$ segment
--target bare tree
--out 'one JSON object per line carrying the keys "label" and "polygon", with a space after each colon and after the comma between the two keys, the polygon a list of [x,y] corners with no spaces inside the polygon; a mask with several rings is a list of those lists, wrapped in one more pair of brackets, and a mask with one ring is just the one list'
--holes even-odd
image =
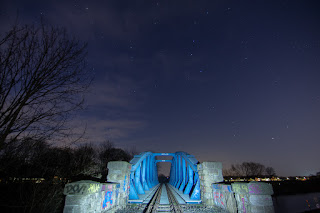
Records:
{"label": "bare tree", "polygon": [[97,176],[100,171],[99,170],[98,159],[98,155],[97,151],[92,145],[87,143],[73,150],[73,162],[72,160],[73,174],[76,175],[82,175],[93,176],[93,177]]}
{"label": "bare tree", "polygon": [[233,173],[231,169],[227,169],[225,168],[222,170],[223,176],[233,176]]}
{"label": "bare tree", "polygon": [[27,136],[35,138],[45,138],[62,133],[66,130],[65,123],[71,114],[76,110],[81,108],[83,101],[83,93],[88,87],[91,81],[89,73],[85,68],[86,44],[76,39],[69,36],[64,29],[46,26],[43,24],[38,27],[31,25],[22,26],[16,25],[8,32],[4,36],[0,37],[0,149],[6,141],[15,139]]}
{"label": "bare tree", "polygon": [[122,149],[114,147],[114,145],[112,142],[108,141],[104,141],[99,148],[98,159],[100,170],[101,177],[99,178],[103,181],[105,181],[108,173],[107,168],[107,166],[108,162],[113,161],[125,161],[129,162],[132,158],[132,156],[126,151]]}
{"label": "bare tree", "polygon": [[266,175],[269,176],[275,176],[276,174],[276,173],[273,167],[267,167],[265,170]]}
{"label": "bare tree", "polygon": [[265,172],[265,166],[259,163],[251,162],[244,162],[241,164],[236,164],[231,166],[231,170],[234,175],[239,176],[260,176],[264,174]]}

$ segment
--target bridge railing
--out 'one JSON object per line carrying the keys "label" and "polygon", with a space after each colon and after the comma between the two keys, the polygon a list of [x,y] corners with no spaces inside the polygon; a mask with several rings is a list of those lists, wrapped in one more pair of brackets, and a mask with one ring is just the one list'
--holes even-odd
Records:
{"label": "bridge railing", "polygon": [[181,191],[185,194],[186,194],[190,195],[190,199],[193,200],[200,200],[200,181],[198,172],[197,168],[197,164],[198,162],[194,156],[184,152],[176,152],[172,160],[172,162],[170,174],[170,179],[169,183],[173,186]]}

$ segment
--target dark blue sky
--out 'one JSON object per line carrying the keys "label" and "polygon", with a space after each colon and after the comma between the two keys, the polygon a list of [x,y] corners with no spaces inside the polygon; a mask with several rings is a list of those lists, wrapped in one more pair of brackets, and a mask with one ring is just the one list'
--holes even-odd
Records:
{"label": "dark blue sky", "polygon": [[200,161],[221,161],[226,168],[231,164],[246,161],[253,161],[274,167],[278,175],[308,175],[320,171],[320,26],[320,4],[315,1],[291,1],[287,0],[271,1],[233,1],[169,0],[121,1],[117,0],[103,1],[43,1],[1,0],[0,23],[2,32],[12,24],[18,11],[20,23],[38,22],[41,15],[47,23],[59,26],[66,27],[68,31],[89,44],[88,67],[94,72],[95,78],[90,92],[87,96],[87,109],[71,122],[78,127],[87,126],[86,140],[96,144],[109,139],[117,146],[124,148],[136,147],[138,151],[170,152],[185,151],[194,155]]}

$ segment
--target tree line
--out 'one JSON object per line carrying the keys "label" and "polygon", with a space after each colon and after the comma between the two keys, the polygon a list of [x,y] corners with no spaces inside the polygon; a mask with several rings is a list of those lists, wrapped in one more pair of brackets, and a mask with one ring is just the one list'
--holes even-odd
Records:
{"label": "tree line", "polygon": [[273,167],[267,167],[264,165],[259,163],[253,162],[244,162],[240,164],[232,164],[230,168],[228,169],[224,169],[223,172],[224,176],[228,176],[247,177],[260,177],[265,176],[269,177],[276,176],[276,173]]}
{"label": "tree line", "polygon": [[90,144],[85,144],[75,147],[59,147],[50,145],[46,141],[31,139],[33,138],[25,138],[21,140],[12,141],[4,146],[0,153],[0,177],[5,180],[8,181],[14,178],[44,178],[51,181],[55,176],[61,178],[68,180],[72,180],[84,178],[90,178],[102,181],[106,181],[107,171],[107,163],[110,161],[115,161],[120,160],[129,162],[133,157],[134,153],[115,147],[109,140],[97,146]]}
{"label": "tree line", "polygon": [[[106,182],[107,172],[107,165],[109,161],[115,161],[119,160],[126,161],[130,161],[133,157],[134,151],[131,152],[115,147],[111,142],[107,141],[99,145],[85,144],[74,147],[59,147],[50,145],[48,142],[37,139],[29,138],[11,141],[3,146],[0,152],[0,212],[33,212],[37,213],[42,212],[62,212],[65,198],[63,191],[66,182],[82,180],[92,180],[102,182]],[[27,180],[24,178],[41,178],[41,182]]]}

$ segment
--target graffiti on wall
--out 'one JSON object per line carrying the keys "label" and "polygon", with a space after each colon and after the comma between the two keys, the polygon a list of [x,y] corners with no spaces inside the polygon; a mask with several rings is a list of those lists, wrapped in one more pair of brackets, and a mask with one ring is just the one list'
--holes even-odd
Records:
{"label": "graffiti on wall", "polygon": [[68,194],[84,194],[86,192],[87,188],[88,187],[84,184],[69,184],[65,186],[65,192]]}
{"label": "graffiti on wall", "polygon": [[245,202],[245,201],[244,197],[240,198],[242,199],[242,203],[243,213],[246,213]]}
{"label": "graffiti on wall", "polygon": [[248,186],[249,190],[249,193],[252,194],[261,194],[262,191],[259,185],[255,184],[250,185]]}
{"label": "graffiti on wall", "polygon": [[232,192],[231,185],[221,185],[222,192],[223,191]]}
{"label": "graffiti on wall", "polygon": [[123,182],[123,191],[126,192],[126,180],[127,176],[125,176],[125,178]]}
{"label": "graffiti on wall", "polygon": [[113,202],[112,197],[113,191],[106,191],[102,194],[104,194],[104,197],[102,203],[102,209],[110,208],[112,206]]}
{"label": "graffiti on wall", "polygon": [[237,194],[239,195],[236,195],[238,202],[237,200],[238,206],[238,208],[243,210],[241,211],[244,213],[246,213],[248,211],[249,205],[249,201],[248,196],[241,194]]}
{"label": "graffiti on wall", "polygon": [[225,205],[223,201],[223,193],[221,193],[217,191],[215,191],[214,194],[214,200],[216,205],[220,207],[225,208]]}
{"label": "graffiti on wall", "polygon": [[98,192],[100,188],[100,184],[98,183],[77,183],[77,182],[75,183],[67,184],[65,187],[64,192],[67,194],[90,194]]}
{"label": "graffiti on wall", "polygon": [[88,193],[94,193],[98,192],[100,188],[100,184],[90,184],[88,189]]}
{"label": "graffiti on wall", "polygon": [[248,189],[247,185],[243,184],[235,184],[231,186],[233,187],[232,188],[234,192],[243,193],[248,193]]}

